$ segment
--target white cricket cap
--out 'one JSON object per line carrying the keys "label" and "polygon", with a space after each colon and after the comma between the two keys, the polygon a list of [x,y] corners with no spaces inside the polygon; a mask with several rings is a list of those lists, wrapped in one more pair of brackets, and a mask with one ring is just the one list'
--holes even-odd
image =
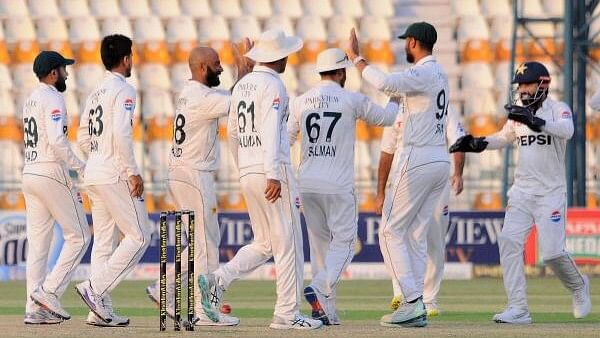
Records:
{"label": "white cricket cap", "polygon": [[345,68],[353,66],[353,64],[343,50],[336,48],[331,48],[325,50],[318,54],[317,59],[316,65],[316,69],[318,73],[334,70]]}

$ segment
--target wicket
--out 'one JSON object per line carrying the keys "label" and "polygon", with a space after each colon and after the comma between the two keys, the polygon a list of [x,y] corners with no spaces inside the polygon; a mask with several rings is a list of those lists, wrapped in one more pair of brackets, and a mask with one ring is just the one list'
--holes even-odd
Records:
{"label": "wicket", "polygon": [[167,266],[167,250],[168,228],[167,222],[168,216],[175,215],[175,256],[174,261],[175,285],[174,331],[181,331],[181,295],[182,293],[181,280],[182,227],[183,223],[182,215],[187,216],[188,226],[188,270],[187,275],[188,279],[187,290],[187,323],[185,327],[187,331],[194,331],[193,321],[194,315],[194,242],[195,220],[194,211],[186,210],[178,210],[176,211],[166,211],[160,213],[160,222],[159,226],[160,236],[160,279],[160,331],[166,331],[167,303],[166,297],[167,293],[167,278],[166,274]]}

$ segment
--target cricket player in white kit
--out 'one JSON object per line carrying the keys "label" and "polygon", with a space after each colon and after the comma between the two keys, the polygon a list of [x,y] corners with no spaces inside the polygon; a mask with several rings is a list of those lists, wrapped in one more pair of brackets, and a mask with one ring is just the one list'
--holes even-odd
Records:
{"label": "cricket player in white kit", "polygon": [[[148,216],[143,197],[143,181],[134,158],[132,134],[133,115],[136,97],[136,91],[125,79],[131,75],[132,61],[132,40],[122,35],[105,36],[101,43],[101,57],[107,72],[103,80],[90,94],[82,113],[78,135],[78,142],[83,152],[89,154],[84,177],[84,184],[87,188],[92,204],[92,213],[94,229],[94,241],[91,260],[91,275],[89,279],[77,285],[76,290],[91,311],[87,319],[88,324],[104,326],[127,326],[130,320],[114,313],[110,293],[137,264],[148,246],[152,229],[148,221]],[[116,227],[124,236],[115,250],[113,247],[113,237]]]}
{"label": "cricket player in white kit", "polygon": [[[575,263],[566,250],[566,211],[567,207],[565,161],[566,145],[574,131],[571,109],[564,103],[547,97],[550,83],[550,75],[545,66],[538,62],[527,62],[518,66],[512,83],[518,84],[514,105],[504,106],[509,111],[508,120],[501,131],[490,136],[474,138],[470,135],[461,138],[450,148],[450,152],[457,151],[480,152],[486,149],[500,149],[514,142],[519,149],[513,185],[508,193],[508,203],[502,231],[498,238],[504,285],[508,298],[508,305],[505,311],[494,316],[493,320],[500,323],[527,324],[533,322],[528,309],[523,256],[524,243],[534,223],[536,225],[542,258],[564,285],[573,295],[573,313],[575,318],[582,318],[588,315],[591,310],[591,302],[588,277],[580,274]],[[522,106],[515,105],[519,100]]]}
{"label": "cricket player in white kit", "polygon": [[[194,271],[200,274],[213,273],[219,266],[219,257],[220,231],[217,216],[217,205],[214,175],[219,166],[218,118],[228,116],[231,92],[215,89],[220,84],[219,75],[223,72],[217,52],[209,47],[196,47],[190,52],[189,65],[192,76],[186,84],[177,100],[174,121],[173,143],[169,161],[169,176],[167,182],[169,193],[172,197],[178,210],[194,210],[196,218]],[[206,316],[200,302],[200,294],[197,288],[197,295],[194,326],[231,326],[239,324],[239,319],[219,312],[219,320],[214,322]],[[172,268],[167,273],[167,313],[173,318],[175,288]],[[242,77],[251,70],[252,64],[247,58],[239,57],[237,61],[238,77]],[[146,289],[148,296],[159,305],[159,282],[157,281]],[[188,260],[182,258],[182,276],[187,276]],[[182,253],[182,257],[189,255],[187,246]],[[250,47],[250,41],[246,39],[246,50]]]}
{"label": "cricket player in white kit", "polygon": [[299,38],[285,35],[282,30],[274,29],[263,33],[252,49],[244,55],[258,63],[254,70],[239,81],[233,88],[228,128],[232,150],[239,169],[241,189],[247,204],[254,237],[253,242],[241,248],[232,260],[209,275],[200,275],[199,280],[204,310],[211,319],[217,320],[223,293],[233,281],[261,266],[273,256],[277,274],[277,299],[271,329],[315,329],[322,326],[322,322],[300,315],[300,301],[303,279],[303,248],[299,209],[299,196],[290,163],[290,148],[286,126],[288,115],[288,98],[286,89],[279,75],[285,71],[288,56],[302,48],[303,42]]}
{"label": "cricket player in white kit", "polygon": [[318,54],[316,69],[322,80],[314,87],[290,103],[290,117],[288,123],[288,131],[291,144],[302,134],[302,159],[299,169],[299,187],[310,243],[312,274],[312,281],[304,290],[304,295],[311,306],[313,318],[321,320],[326,325],[339,324],[335,303],[336,288],[344,270],[353,258],[357,232],[358,212],[357,199],[354,187],[354,153],[356,121],[360,119],[375,125],[392,125],[395,119],[399,108],[397,101],[390,101],[385,108],[374,103],[365,95],[344,90],[347,67],[353,66],[344,51],[333,47]]}
{"label": "cricket player in white kit", "polygon": [[[81,175],[86,164],[74,154],[67,139],[67,114],[63,97],[60,93],[66,91],[67,65],[73,65],[74,60],[66,59],[56,51],[43,51],[34,59],[33,70],[40,82],[24,103],[23,113],[25,165],[24,165],[22,187],[26,203],[27,234],[28,248],[26,273],[27,279],[27,295],[25,324],[56,324],[69,319],[71,315],[62,308],[59,300],[70,282],[72,274],[85,253],[90,241],[91,236],[79,193],[70,178],[68,170],[73,169]],[[64,237],[64,245],[53,269],[47,274],[47,260],[53,237],[55,221],[61,226]]]}
{"label": "cricket player in white kit", "polygon": [[353,29],[351,33],[349,55],[361,73],[364,80],[390,96],[406,95],[406,106],[402,117],[406,124],[404,129],[402,151],[399,155],[397,169],[393,176],[392,192],[385,201],[379,233],[379,241],[385,264],[392,277],[398,280],[405,300],[395,312],[382,317],[380,323],[385,326],[409,326],[422,327],[427,325],[426,312],[423,301],[423,287],[427,256],[427,244],[426,240],[428,228],[433,222],[433,216],[449,177],[450,168],[448,151],[446,147],[445,134],[449,96],[447,75],[431,54],[433,46],[437,39],[437,32],[433,26],[423,21],[409,26],[405,34],[398,37],[406,40],[407,62],[416,64],[404,71],[387,75],[365,61],[359,54],[359,44]]}
{"label": "cricket player in white kit", "polygon": [[[463,187],[463,180],[462,176],[465,158],[465,154],[461,152],[455,152],[453,158],[453,171],[450,176],[450,180],[447,182],[433,217],[434,222],[429,227],[427,234],[427,247],[428,259],[424,282],[423,300],[429,317],[438,315],[437,298],[439,292],[444,270],[445,256],[445,238],[449,223],[449,201],[451,188],[456,195],[461,194]],[[378,174],[378,182],[376,202],[376,213],[381,214],[383,206],[389,174],[394,162],[395,153],[401,154],[402,139],[404,124],[400,117],[393,126],[384,129],[381,142],[381,150]],[[454,143],[460,137],[466,135],[458,113],[449,107],[448,114],[448,123],[446,131],[446,138],[449,145]],[[397,280],[392,279],[394,298],[391,305],[392,310],[396,310],[402,302],[403,298],[402,291]]]}

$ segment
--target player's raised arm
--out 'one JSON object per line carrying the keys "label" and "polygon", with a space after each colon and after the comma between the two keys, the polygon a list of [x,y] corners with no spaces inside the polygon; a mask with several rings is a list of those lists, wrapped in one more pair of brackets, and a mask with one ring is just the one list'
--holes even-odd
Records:
{"label": "player's raised arm", "polygon": [[371,124],[379,126],[389,126],[393,124],[399,112],[399,97],[392,97],[384,108],[382,107],[363,94],[357,93],[355,94],[356,100],[356,110],[357,118],[361,119]]}
{"label": "player's raised arm", "polygon": [[56,156],[67,164],[71,168],[77,171],[81,175],[86,164],[74,154],[65,135],[66,131],[62,120],[67,118],[66,113],[66,109],[63,101],[59,101],[56,97],[49,97],[50,102],[45,113],[45,121],[48,138],[48,143]]}
{"label": "player's raised arm", "polygon": [[566,104],[559,104],[557,108],[554,109],[553,114],[553,120],[546,120],[542,130],[550,134],[562,139],[570,139],[573,135],[574,131],[574,127],[572,117],[572,112]]}

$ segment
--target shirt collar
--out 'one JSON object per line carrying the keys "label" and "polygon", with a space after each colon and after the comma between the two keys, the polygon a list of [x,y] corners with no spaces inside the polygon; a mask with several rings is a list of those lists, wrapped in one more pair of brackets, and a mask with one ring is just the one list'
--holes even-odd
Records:
{"label": "shirt collar", "polygon": [[115,76],[123,81],[126,81],[126,79],[122,74],[115,72],[109,71],[109,73]]}
{"label": "shirt collar", "polygon": [[39,87],[46,88],[48,88],[58,93],[58,91],[55,86],[42,82],[39,82]]}
{"label": "shirt collar", "polygon": [[341,87],[340,84],[334,81],[327,79],[322,79],[324,80],[320,80],[317,84],[319,86],[323,86],[332,85],[336,86]]}
{"label": "shirt collar", "polygon": [[429,55],[427,56],[422,58],[414,65],[421,65],[429,61],[436,61],[436,59],[433,55]]}
{"label": "shirt collar", "polygon": [[260,65],[256,65],[253,70],[254,71],[262,72],[266,72],[278,77],[281,75],[269,67],[268,67]]}
{"label": "shirt collar", "polygon": [[188,79],[187,81],[188,85],[195,86],[199,86],[203,88],[210,89],[208,86],[196,80],[192,79]]}

